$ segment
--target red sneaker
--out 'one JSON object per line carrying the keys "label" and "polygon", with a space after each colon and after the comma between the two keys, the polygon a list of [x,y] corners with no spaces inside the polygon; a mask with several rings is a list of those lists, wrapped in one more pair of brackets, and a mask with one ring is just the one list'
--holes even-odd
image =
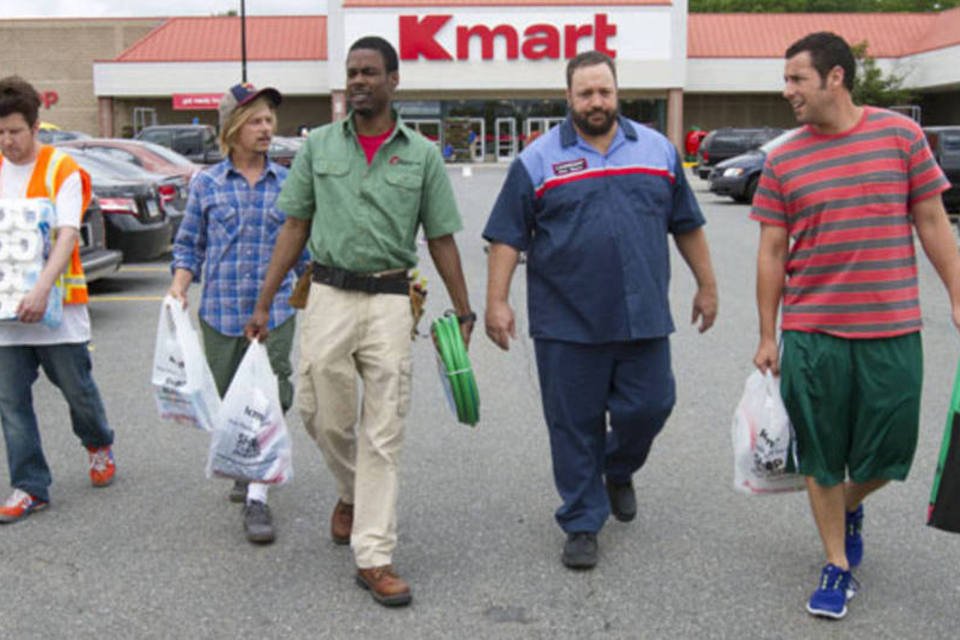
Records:
{"label": "red sneaker", "polygon": [[110,485],[114,478],[116,469],[113,454],[110,446],[96,448],[88,448],[90,465],[90,474],[91,482],[94,487],[104,487]]}
{"label": "red sneaker", "polygon": [[48,502],[39,499],[19,489],[15,489],[13,493],[0,508],[0,523],[13,523],[25,517],[35,511],[39,511],[48,507]]}

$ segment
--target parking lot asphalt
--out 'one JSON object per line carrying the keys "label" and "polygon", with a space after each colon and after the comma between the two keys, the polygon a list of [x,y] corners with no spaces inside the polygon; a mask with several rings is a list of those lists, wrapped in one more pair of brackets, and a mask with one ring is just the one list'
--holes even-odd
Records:
{"label": "parking lot asphalt", "polygon": [[[413,584],[414,604],[407,609],[385,610],[354,584],[351,552],[330,542],[327,521],[337,498],[333,480],[295,412],[287,416],[294,443],[294,480],[269,494],[279,538],[271,547],[253,547],[244,540],[239,507],[226,501],[228,482],[204,478],[207,435],[158,419],[149,380],[160,299],[170,280],[164,262],[125,266],[118,276],[96,284],[91,305],[94,369],[117,440],[118,479],[109,489],[91,489],[86,473],[86,455],[70,431],[66,405],[44,377],[33,388],[46,451],[54,476],[51,509],[0,529],[0,636],[7,638],[551,638],[951,638],[960,619],[960,537],[925,528],[924,516],[960,346],[943,289],[925,258],[920,258],[926,370],[920,441],[912,476],[867,502],[862,589],[841,623],[812,619],[802,608],[819,575],[822,551],[804,493],[758,498],[741,497],[732,487],[731,419],[756,345],[754,266],[758,230],[747,218],[748,207],[708,194],[705,182],[691,178],[708,220],[707,230],[720,286],[720,313],[716,327],[703,336],[688,324],[694,283],[680,257],[673,252],[672,306],[678,330],[671,340],[679,401],[645,468],[635,476],[640,513],[634,523],[609,522],[600,536],[601,562],[593,572],[570,572],[559,563],[563,535],[551,517],[557,506],[531,342],[526,333],[524,266],[519,267],[511,294],[521,338],[504,354],[478,330],[470,349],[481,395],[481,421],[474,429],[456,423],[443,399],[430,340],[416,340],[414,396],[402,458],[396,567]],[[481,229],[505,174],[503,167],[449,168],[467,228],[458,238],[474,307],[482,316],[486,273]],[[428,287],[427,320],[450,306],[422,246]]]}

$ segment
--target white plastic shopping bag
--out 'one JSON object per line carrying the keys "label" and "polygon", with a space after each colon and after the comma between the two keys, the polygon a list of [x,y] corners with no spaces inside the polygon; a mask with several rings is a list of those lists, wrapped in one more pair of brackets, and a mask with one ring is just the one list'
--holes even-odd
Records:
{"label": "white plastic shopping bag", "polygon": [[159,318],[152,376],[152,383],[160,417],[196,427],[212,432],[221,403],[214,379],[202,350],[199,336],[191,324],[188,313],[174,297],[166,296],[162,304]]}
{"label": "white plastic shopping bag", "polygon": [[768,370],[765,374],[756,369],[747,379],[743,395],[737,407],[733,420],[732,434],[734,454],[734,486],[736,490],[752,495],[799,490],[805,488],[805,480],[803,476],[788,470],[788,462],[792,462],[792,469],[796,468],[795,448],[792,427],[779,391],[780,380]]}
{"label": "white plastic shopping bag", "polygon": [[283,484],[293,477],[291,440],[285,422],[279,396],[277,379],[272,370],[265,346],[257,341],[250,344],[224,397],[211,442],[207,468],[207,477],[223,477],[275,485]]}

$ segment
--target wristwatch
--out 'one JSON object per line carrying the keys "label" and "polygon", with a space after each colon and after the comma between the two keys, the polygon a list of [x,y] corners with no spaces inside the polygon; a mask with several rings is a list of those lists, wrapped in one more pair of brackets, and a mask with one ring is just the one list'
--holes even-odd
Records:
{"label": "wristwatch", "polygon": [[457,316],[458,323],[461,325],[469,323],[475,323],[477,319],[477,313],[471,311],[466,314]]}

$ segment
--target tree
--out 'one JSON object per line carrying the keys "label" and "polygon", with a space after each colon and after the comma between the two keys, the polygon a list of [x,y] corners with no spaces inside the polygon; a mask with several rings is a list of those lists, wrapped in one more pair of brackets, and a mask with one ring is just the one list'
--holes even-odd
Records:
{"label": "tree", "polygon": [[922,12],[939,11],[960,6],[960,0],[689,0],[689,11],[693,13],[704,12],[726,13],[735,12],[785,13],[804,12]]}
{"label": "tree", "polygon": [[857,62],[858,67],[852,94],[855,103],[884,107],[909,104],[915,100],[915,94],[907,89],[903,88],[903,77],[895,74],[884,75],[877,65],[876,60],[867,53],[868,47],[867,41],[863,41],[851,47]]}

